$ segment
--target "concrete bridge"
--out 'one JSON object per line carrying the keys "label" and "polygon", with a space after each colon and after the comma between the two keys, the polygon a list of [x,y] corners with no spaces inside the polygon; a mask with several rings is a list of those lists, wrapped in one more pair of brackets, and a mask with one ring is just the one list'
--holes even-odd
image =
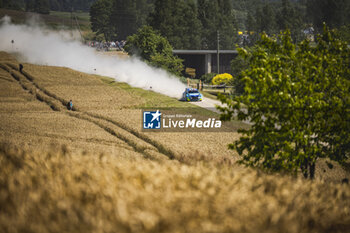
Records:
{"label": "concrete bridge", "polygon": [[[194,68],[196,71],[196,78],[198,78],[205,74],[210,73],[217,73],[217,50],[173,50],[173,54],[184,60],[184,64],[185,68]],[[219,50],[219,63],[220,73],[231,73],[231,67],[230,63],[239,53],[235,50]]]}

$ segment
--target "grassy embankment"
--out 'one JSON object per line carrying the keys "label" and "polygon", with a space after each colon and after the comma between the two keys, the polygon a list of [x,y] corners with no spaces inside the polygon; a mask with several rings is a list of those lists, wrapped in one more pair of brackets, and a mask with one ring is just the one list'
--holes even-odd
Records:
{"label": "grassy embankment", "polygon": [[[317,180],[312,182],[299,178],[264,173],[235,165],[236,156],[225,146],[240,136],[236,133],[144,133],[140,131],[140,107],[189,107],[190,105],[159,94],[131,87],[125,84],[112,82],[107,78],[81,73],[65,68],[41,66],[24,64],[24,76],[17,71],[18,62],[8,54],[0,53],[0,139],[12,146],[0,145],[0,232],[240,232],[350,232],[350,185],[325,182],[330,180],[339,181],[349,175],[335,166],[332,170],[321,164],[317,167]],[[64,106],[69,99],[73,99],[76,111],[67,111]]]}

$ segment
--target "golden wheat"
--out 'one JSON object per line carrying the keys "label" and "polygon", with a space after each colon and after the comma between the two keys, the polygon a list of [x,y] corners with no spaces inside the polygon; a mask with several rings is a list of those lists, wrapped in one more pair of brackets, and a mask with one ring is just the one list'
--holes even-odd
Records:
{"label": "golden wheat", "polygon": [[130,158],[91,154],[70,154],[65,146],[62,150],[55,149],[47,153],[26,152],[2,146],[0,152],[0,229],[4,232],[100,232],[291,232],[350,232],[350,187],[346,185],[334,185],[275,175],[268,175],[252,170],[229,166],[219,166],[201,165],[189,166],[171,161],[155,162],[136,157]]}

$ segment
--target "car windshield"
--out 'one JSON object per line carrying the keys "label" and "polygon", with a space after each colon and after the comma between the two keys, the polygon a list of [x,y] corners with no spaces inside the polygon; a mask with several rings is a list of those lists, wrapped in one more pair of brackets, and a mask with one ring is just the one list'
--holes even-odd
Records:
{"label": "car windshield", "polygon": [[188,90],[188,93],[199,93],[198,90]]}

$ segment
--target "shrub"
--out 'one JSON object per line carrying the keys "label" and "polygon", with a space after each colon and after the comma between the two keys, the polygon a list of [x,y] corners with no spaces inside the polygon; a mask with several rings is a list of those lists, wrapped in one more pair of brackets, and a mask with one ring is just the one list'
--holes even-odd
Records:
{"label": "shrub", "polygon": [[200,80],[201,80],[205,83],[211,84],[209,83],[211,83],[213,78],[218,74],[215,73],[207,73],[209,74],[205,74],[201,76]]}
{"label": "shrub", "polygon": [[227,84],[228,83],[233,79],[232,75],[227,73],[222,73],[224,74],[219,74],[215,76],[212,80],[212,84],[215,85]]}

